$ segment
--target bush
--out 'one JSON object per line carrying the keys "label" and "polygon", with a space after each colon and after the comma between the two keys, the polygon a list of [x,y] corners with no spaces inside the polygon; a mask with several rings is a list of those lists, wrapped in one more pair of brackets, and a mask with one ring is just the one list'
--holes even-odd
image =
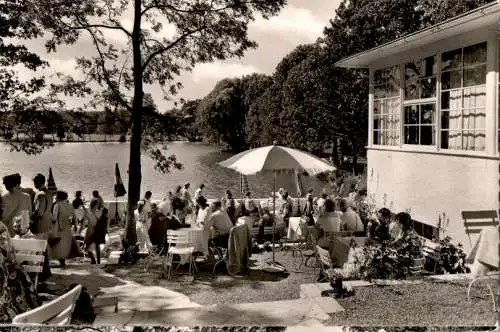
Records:
{"label": "bush", "polygon": [[412,267],[414,259],[422,257],[422,252],[423,244],[421,239],[413,232],[407,232],[401,239],[395,242],[388,240],[383,240],[379,242],[375,241],[370,241],[364,249],[364,253],[366,257],[365,263],[361,266],[360,273],[367,279],[403,279],[410,275],[410,268]]}
{"label": "bush", "polygon": [[447,236],[442,240],[440,242],[440,258],[438,263],[436,267],[436,273],[441,274],[446,274],[469,273],[470,269],[465,265],[465,261],[466,255],[463,249],[463,245],[461,244],[456,245],[451,242],[451,237]]}

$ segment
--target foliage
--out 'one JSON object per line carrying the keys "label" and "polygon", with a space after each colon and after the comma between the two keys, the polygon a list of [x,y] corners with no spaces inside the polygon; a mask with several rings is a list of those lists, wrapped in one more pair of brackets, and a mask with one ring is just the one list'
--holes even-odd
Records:
{"label": "foliage", "polygon": [[[278,13],[286,0],[248,1],[216,0],[185,1],[181,0],[74,0],[70,1],[31,0],[25,13],[50,33],[44,43],[48,52],[55,52],[59,46],[76,43],[84,33],[89,38],[95,48],[96,56],[76,58],[77,68],[81,70],[85,78],[80,80],[60,74],[61,82],[50,86],[54,92],[78,97],[91,95],[94,105],[103,104],[114,105],[116,110],[122,108],[131,113],[131,142],[129,166],[128,213],[124,244],[130,245],[136,242],[135,224],[133,212],[140,197],[141,171],[141,147],[155,160],[160,170],[167,171],[178,165],[174,156],[164,158],[156,145],[161,137],[153,132],[145,136],[155,138],[142,140],[144,130],[159,128],[159,119],[151,113],[144,95],[144,86],[156,84],[162,88],[166,98],[172,97],[183,86],[178,80],[181,73],[192,69],[198,63],[243,56],[245,51],[258,45],[248,37],[247,28],[257,12],[266,19]],[[126,42],[120,44],[116,38],[109,38],[109,32],[119,34]],[[133,22],[133,29],[128,29],[121,22],[131,17]],[[152,120],[143,126],[144,114],[149,114]],[[91,82],[99,87],[91,89]],[[121,120],[118,114],[114,113],[117,119]]]}
{"label": "foliage", "polygon": [[463,249],[463,245],[459,243],[456,245],[451,241],[451,237],[447,236],[442,240],[440,242],[440,250],[439,261],[436,267],[436,272],[440,274],[446,274],[469,273],[470,269],[465,265],[466,254]]}
{"label": "foliage", "polygon": [[410,273],[410,269],[414,259],[422,257],[422,252],[423,244],[421,239],[412,230],[404,234],[401,239],[395,242],[390,240],[374,241],[368,242],[366,247],[363,249],[366,260],[360,270],[360,273],[364,275],[366,279],[405,279]]}

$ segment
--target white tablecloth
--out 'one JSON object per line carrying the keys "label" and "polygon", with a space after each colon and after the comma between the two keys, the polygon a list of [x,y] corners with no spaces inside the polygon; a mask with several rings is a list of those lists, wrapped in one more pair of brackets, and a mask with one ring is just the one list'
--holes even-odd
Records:
{"label": "white tablecloth", "polygon": [[487,227],[482,230],[475,244],[467,257],[467,261],[474,261],[473,267],[471,270],[471,274],[475,277],[483,275],[488,271],[497,269],[499,265],[498,244],[499,235],[497,227]]}
{"label": "white tablecloth", "polygon": [[256,220],[255,218],[248,216],[242,216],[244,217],[239,217],[237,220],[237,225],[240,225],[245,224],[250,228],[252,228]]}

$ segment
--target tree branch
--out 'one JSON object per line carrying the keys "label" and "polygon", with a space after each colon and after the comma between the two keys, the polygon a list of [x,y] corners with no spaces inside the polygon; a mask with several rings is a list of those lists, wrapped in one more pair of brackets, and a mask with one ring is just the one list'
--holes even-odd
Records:
{"label": "tree branch", "polygon": [[86,30],[90,28],[101,28],[115,30],[119,30],[123,32],[130,38],[132,38],[132,34],[122,26],[113,20],[113,23],[117,24],[115,26],[103,24],[82,24],[80,21],[81,26],[74,26],[67,23],[61,20],[58,20],[62,23],[69,29],[72,30]]}
{"label": "tree branch", "polygon": [[152,60],[155,57],[162,54],[176,46],[177,44],[186,38],[195,33],[203,30],[207,27],[205,26],[201,26],[203,27],[197,28],[198,29],[188,31],[183,34],[178,38],[167,46],[159,49],[150,54],[146,61],[144,63],[142,67],[143,72],[144,71]]}
{"label": "tree branch", "polygon": [[153,8],[162,9],[169,9],[173,11],[185,13],[199,13],[216,12],[223,11],[227,9],[247,4],[253,4],[266,3],[266,0],[256,1],[236,1],[229,5],[223,7],[211,9],[188,9],[178,8],[171,5],[165,4],[159,4],[157,0],[155,0],[153,5],[145,7],[141,13],[141,15]]}
{"label": "tree branch", "polygon": [[91,28],[87,27],[86,30],[88,31],[92,38],[98,52],[101,61],[100,65],[103,71],[103,75],[106,82],[108,86],[113,92],[116,96],[116,97],[120,102],[127,110],[132,111],[132,107],[123,99],[119,90],[119,87],[115,87],[113,83],[109,77],[106,69],[105,64],[104,56],[99,46],[99,42],[98,42],[97,38]]}

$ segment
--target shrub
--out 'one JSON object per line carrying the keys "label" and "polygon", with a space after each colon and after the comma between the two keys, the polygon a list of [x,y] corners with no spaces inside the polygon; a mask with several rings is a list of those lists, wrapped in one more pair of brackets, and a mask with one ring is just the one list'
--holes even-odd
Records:
{"label": "shrub", "polygon": [[436,267],[436,272],[440,274],[446,274],[469,273],[470,269],[465,265],[465,261],[466,255],[463,249],[463,245],[459,243],[456,245],[451,242],[451,237],[447,236],[442,240],[440,242],[440,254],[439,261]]}
{"label": "shrub", "polygon": [[422,251],[423,245],[422,240],[413,232],[411,231],[404,234],[402,238],[395,242],[384,240],[379,242],[375,241],[370,241],[364,249],[366,260],[361,267],[360,272],[367,279],[405,279],[410,273],[410,269],[413,264],[414,259],[422,257]]}

